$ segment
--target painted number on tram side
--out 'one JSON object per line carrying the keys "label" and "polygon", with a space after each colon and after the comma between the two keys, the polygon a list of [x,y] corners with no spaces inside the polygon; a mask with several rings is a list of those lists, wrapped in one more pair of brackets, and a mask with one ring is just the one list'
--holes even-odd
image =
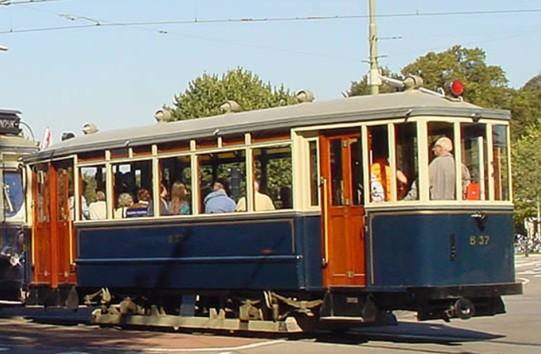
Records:
{"label": "painted number on tram side", "polygon": [[469,242],[470,246],[486,246],[488,245],[490,240],[490,236],[486,235],[472,235],[471,237],[470,235]]}

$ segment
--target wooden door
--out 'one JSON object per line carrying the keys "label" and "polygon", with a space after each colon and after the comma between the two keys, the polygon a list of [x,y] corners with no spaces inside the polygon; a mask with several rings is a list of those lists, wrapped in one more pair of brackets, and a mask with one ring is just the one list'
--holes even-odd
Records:
{"label": "wooden door", "polygon": [[33,252],[32,256],[33,264],[33,283],[51,283],[52,265],[51,251],[52,251],[50,206],[51,202],[49,186],[49,177],[47,173],[48,165],[35,166],[33,172],[33,211],[34,219],[32,237]]}
{"label": "wooden door", "polygon": [[38,284],[46,284],[54,288],[61,284],[75,283],[74,252],[74,235],[71,218],[73,199],[70,203],[70,196],[73,192],[72,182],[73,178],[73,169],[71,160],[40,165],[36,167],[33,174],[34,182],[34,221],[33,244],[34,250],[33,254],[34,274],[33,281]]}
{"label": "wooden door", "polygon": [[323,191],[323,243],[326,265],[324,269],[324,284],[329,287],[336,286],[362,286],[366,285],[365,266],[364,219],[362,176],[362,161],[360,132],[334,134],[327,134],[320,136],[321,156],[321,175],[324,181],[322,185]]}

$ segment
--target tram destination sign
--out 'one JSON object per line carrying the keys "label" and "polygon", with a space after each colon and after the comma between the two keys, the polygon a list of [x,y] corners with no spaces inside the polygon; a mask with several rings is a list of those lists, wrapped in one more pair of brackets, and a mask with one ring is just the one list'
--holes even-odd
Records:
{"label": "tram destination sign", "polygon": [[18,116],[14,115],[10,115],[0,114],[0,134],[16,134],[20,133],[20,129],[19,125],[20,119]]}

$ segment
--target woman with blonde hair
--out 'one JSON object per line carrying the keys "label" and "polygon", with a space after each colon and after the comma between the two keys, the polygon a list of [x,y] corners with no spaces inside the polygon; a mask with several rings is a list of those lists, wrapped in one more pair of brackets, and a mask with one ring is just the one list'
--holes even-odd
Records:
{"label": "woman with blonde hair", "polygon": [[190,205],[188,201],[188,195],[186,187],[184,183],[177,181],[172,184],[171,190],[171,199],[169,209],[171,215],[190,215]]}
{"label": "woman with blonde hair", "polygon": [[134,202],[132,196],[128,193],[121,193],[118,198],[118,208],[114,210],[114,218],[125,218],[126,216],[126,210],[131,207],[133,206]]}

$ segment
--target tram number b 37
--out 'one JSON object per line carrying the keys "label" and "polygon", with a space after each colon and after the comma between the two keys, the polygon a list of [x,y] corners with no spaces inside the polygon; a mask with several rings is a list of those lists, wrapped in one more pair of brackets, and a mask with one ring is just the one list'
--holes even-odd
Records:
{"label": "tram number b 37", "polygon": [[490,236],[486,235],[473,235],[469,237],[469,242],[470,246],[486,246],[488,245],[490,240]]}

